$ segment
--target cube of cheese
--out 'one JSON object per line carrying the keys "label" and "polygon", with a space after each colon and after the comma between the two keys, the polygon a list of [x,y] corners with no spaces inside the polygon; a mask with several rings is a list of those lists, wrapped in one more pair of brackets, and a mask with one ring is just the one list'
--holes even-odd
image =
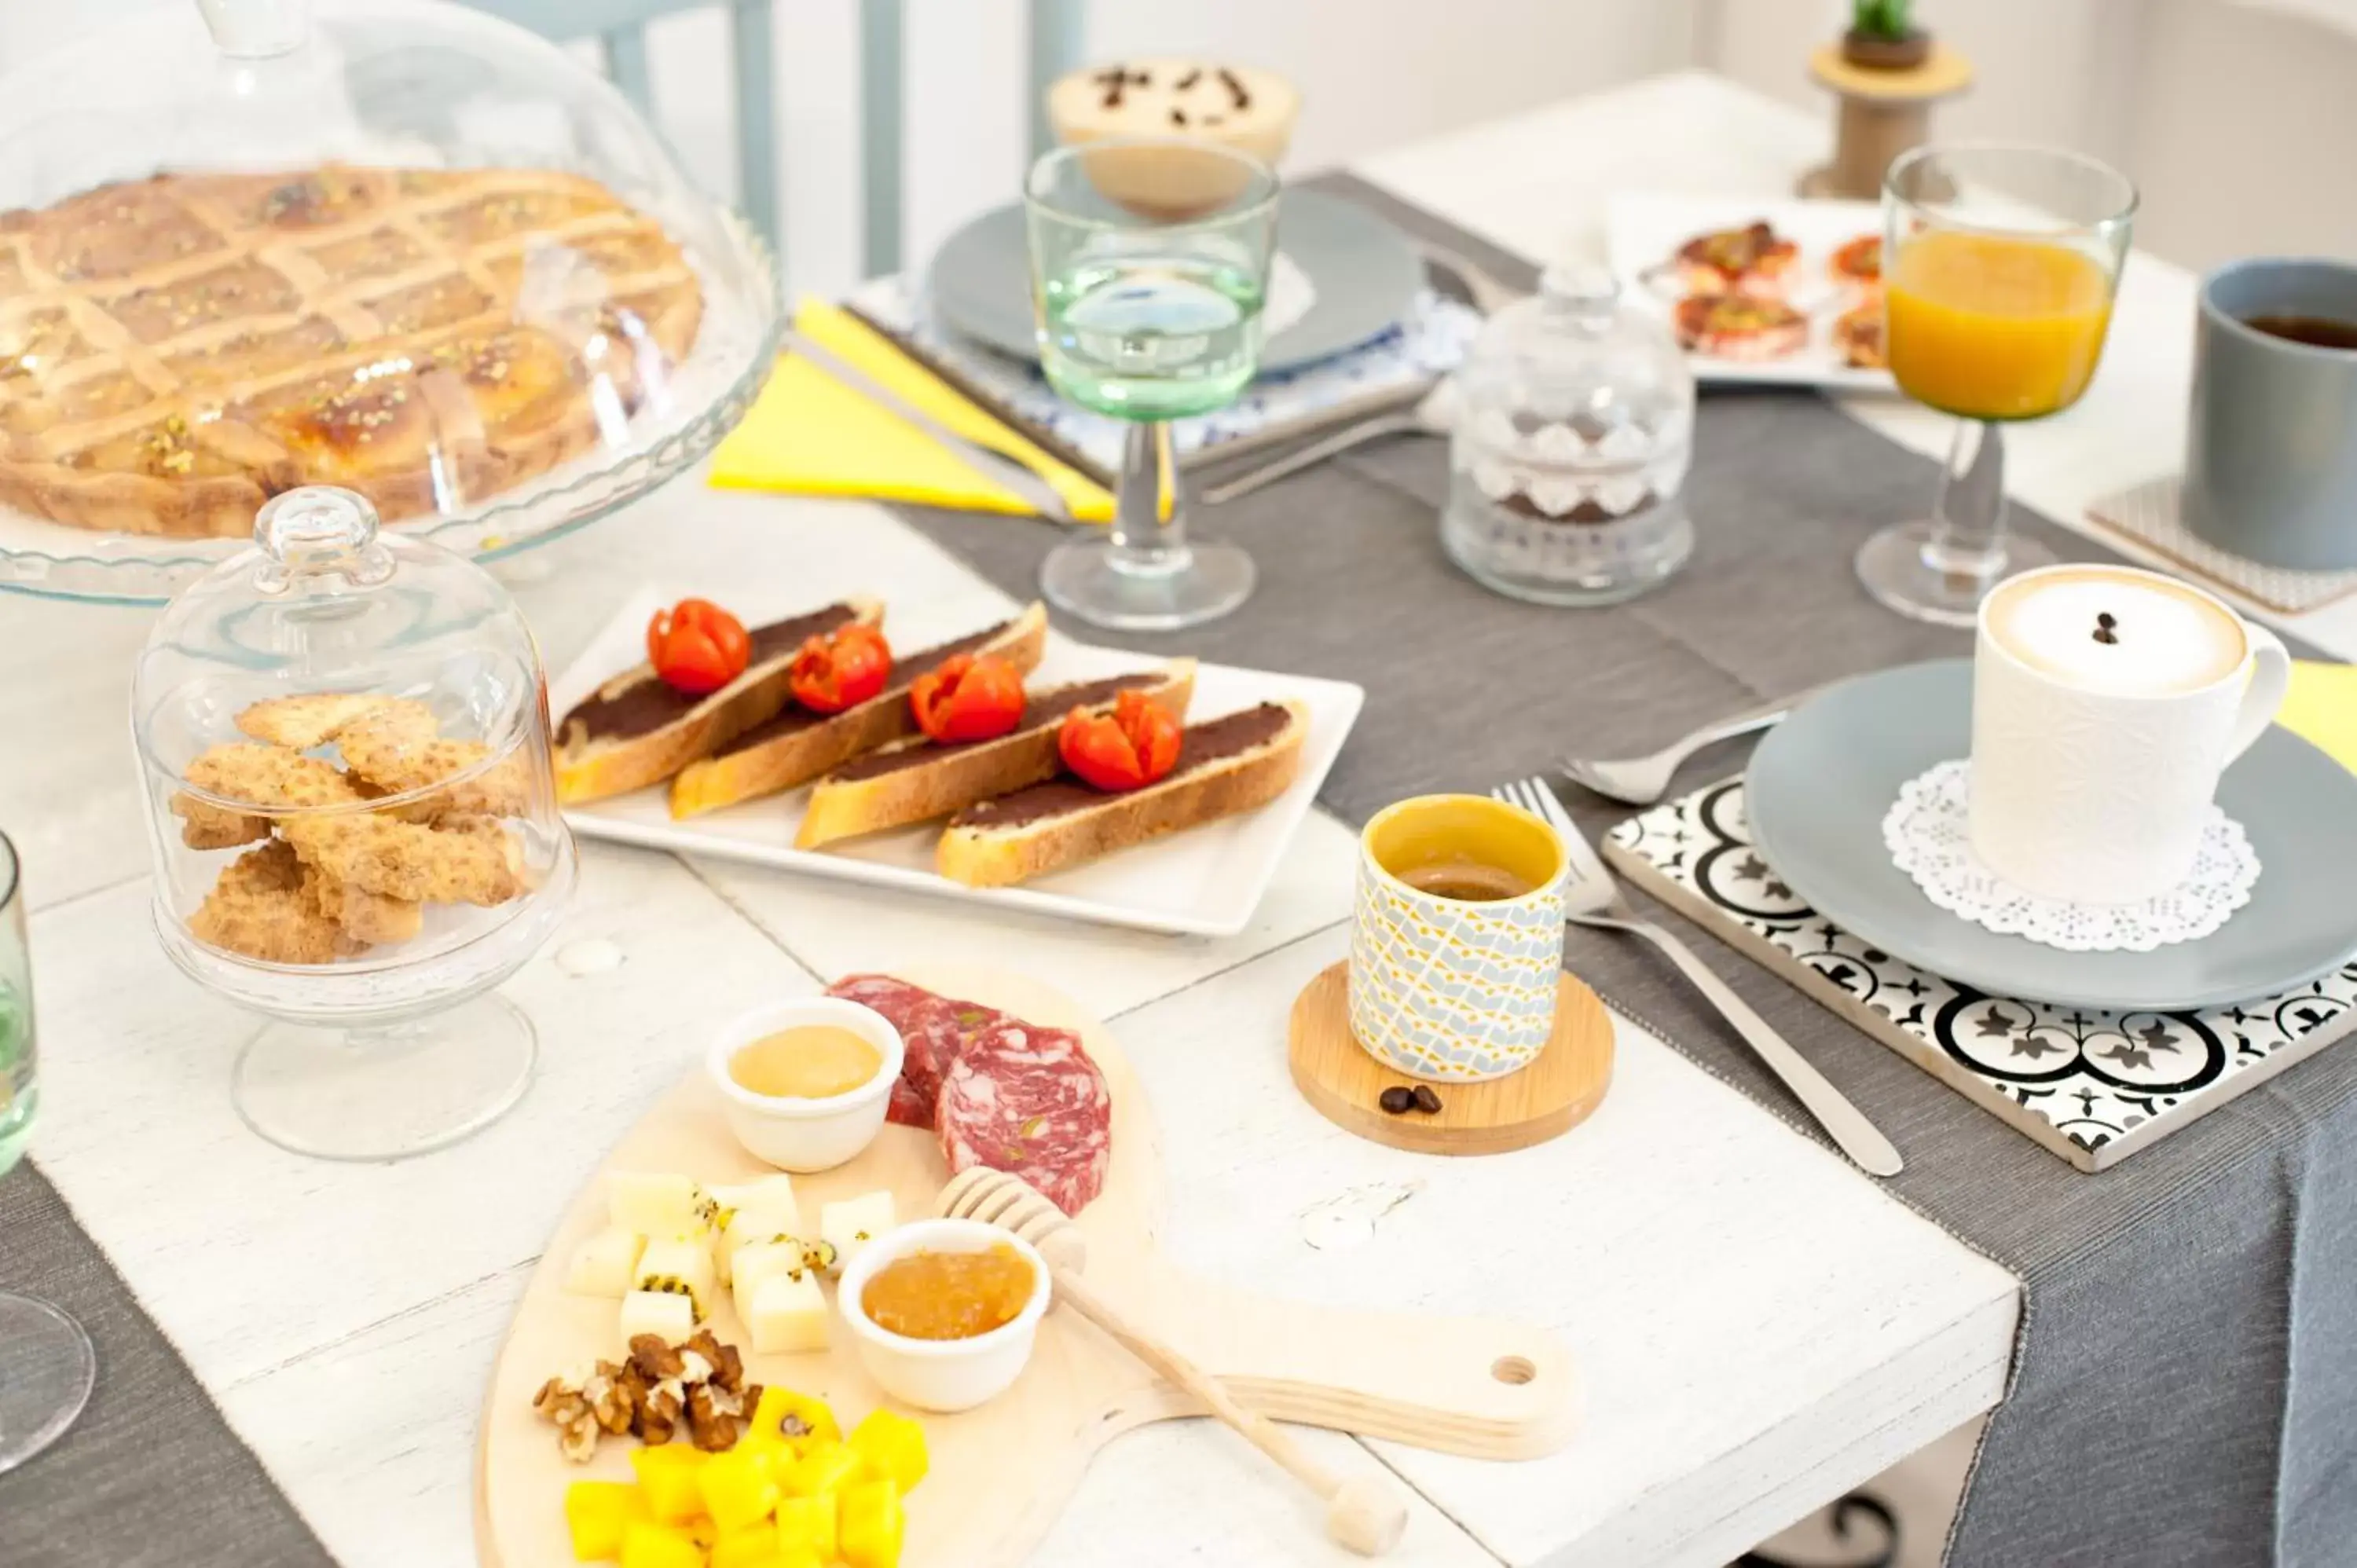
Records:
{"label": "cube of cheese", "polygon": [[632,1288],[639,1291],[663,1291],[685,1295],[692,1303],[694,1319],[698,1322],[708,1316],[716,1297],[717,1285],[711,1249],[707,1241],[700,1238],[650,1240],[640,1255]]}
{"label": "cube of cheese", "polygon": [[652,1334],[662,1338],[666,1345],[675,1345],[692,1337],[696,1324],[690,1298],[677,1294],[633,1290],[623,1295],[619,1315],[619,1329],[624,1344],[640,1334]]}
{"label": "cube of cheese", "polygon": [[823,1206],[821,1216],[821,1237],[835,1249],[834,1270],[846,1269],[864,1247],[893,1228],[896,1223],[895,1204],[890,1191],[879,1191]]}
{"label": "cube of cheese", "polygon": [[618,1299],[635,1287],[637,1266],[645,1244],[644,1238],[627,1230],[609,1227],[596,1233],[576,1250],[569,1263],[565,1286],[569,1293]]}
{"label": "cube of cheese", "polygon": [[609,1214],[613,1227],[657,1240],[701,1234],[713,1228],[718,1205],[689,1176],[680,1173],[614,1172],[608,1177]]}
{"label": "cube of cheese", "polygon": [[789,1176],[778,1176],[738,1186],[715,1188],[713,1193],[726,1218],[716,1251],[720,1281],[726,1286],[733,1282],[734,1253],[744,1246],[801,1232],[801,1219]]}
{"label": "cube of cheese", "polygon": [[751,1294],[745,1321],[756,1351],[762,1354],[820,1350],[826,1348],[828,1335],[828,1306],[816,1279],[807,1271],[776,1275],[764,1279]]}
{"label": "cube of cheese", "polygon": [[759,1286],[770,1280],[806,1273],[802,1243],[789,1235],[775,1240],[758,1242],[741,1249],[735,1254],[733,1274],[734,1297],[739,1318],[749,1325],[752,1314],[751,1308]]}

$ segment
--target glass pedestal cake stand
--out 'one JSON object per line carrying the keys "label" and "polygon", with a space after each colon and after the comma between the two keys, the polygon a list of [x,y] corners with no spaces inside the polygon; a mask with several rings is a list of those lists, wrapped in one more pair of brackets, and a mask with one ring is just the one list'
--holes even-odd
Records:
{"label": "glass pedestal cake stand", "polygon": [[391,532],[485,561],[554,538],[631,502],[695,464],[748,410],[775,359],[780,328],[776,274],[763,243],[740,219],[697,191],[621,93],[560,48],[482,11],[409,0],[185,0],[135,15],[0,81],[0,588],[59,597],[145,604],[164,601],[237,553],[266,499],[303,484],[341,485],[369,498]]}

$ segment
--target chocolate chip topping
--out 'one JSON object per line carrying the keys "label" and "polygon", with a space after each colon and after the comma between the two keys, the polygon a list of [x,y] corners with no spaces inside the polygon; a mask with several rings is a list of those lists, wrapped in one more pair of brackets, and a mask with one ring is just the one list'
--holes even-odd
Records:
{"label": "chocolate chip topping", "polygon": [[[582,741],[608,737],[631,738],[650,734],[694,711],[705,698],[681,692],[658,678],[640,681],[609,696],[592,695],[567,713],[556,729],[560,737],[576,733]],[[808,637],[828,632],[856,618],[851,606],[836,604],[811,613],[749,629],[749,670],[791,655]]]}
{"label": "chocolate chip topping", "polygon": [[[905,701],[909,688],[918,676],[959,653],[971,653],[1006,630],[1012,621],[1001,623],[974,634],[895,659],[893,671],[884,690],[869,702]],[[812,728],[833,717],[791,703],[770,718],[738,736],[720,755],[725,756],[748,750],[779,737]]]}
{"label": "chocolate chip topping", "polygon": [[1231,70],[1223,67],[1218,70],[1218,77],[1230,92],[1234,109],[1240,113],[1249,108],[1251,102],[1250,95],[1241,79]]}
{"label": "chocolate chip topping", "polygon": [[1172,125],[1183,128],[1188,124],[1188,119],[1184,109],[1174,106],[1169,112],[1169,118]]}
{"label": "chocolate chip topping", "polygon": [[1190,67],[1175,83],[1176,90],[1181,91],[1191,90],[1200,80],[1202,72],[1200,67]]}
{"label": "chocolate chip topping", "polygon": [[1162,673],[1150,671],[1049,688],[1028,695],[1022,722],[1017,730],[990,740],[948,744],[930,742],[866,755],[850,760],[829,776],[834,781],[864,780],[922,766],[944,756],[1059,725],[1072,710],[1109,702],[1123,690],[1149,688],[1166,681]]}
{"label": "chocolate chip topping", "polygon": [[[1174,769],[1157,784],[1168,785],[1202,768],[1265,745],[1282,734],[1292,721],[1291,711],[1278,704],[1265,703],[1184,729],[1179,757]],[[1066,776],[963,809],[952,819],[950,827],[1012,828],[1081,811],[1113,799],[1114,795]]]}

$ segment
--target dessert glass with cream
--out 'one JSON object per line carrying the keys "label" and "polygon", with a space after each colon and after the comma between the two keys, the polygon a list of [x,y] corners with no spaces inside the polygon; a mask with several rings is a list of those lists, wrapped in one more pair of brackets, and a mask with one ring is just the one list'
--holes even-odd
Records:
{"label": "dessert glass with cream", "polygon": [[2173,577],[2125,566],[2064,565],[2024,574],[2001,584],[1981,605],[1975,646],[1969,822],[1973,854],[1991,870],[2029,893],[2087,903],[2133,903],[2168,891],[2190,873],[2222,771],[2260,736],[2281,703],[2288,681],[2288,653],[2273,633],[2249,625],[2217,598]]}

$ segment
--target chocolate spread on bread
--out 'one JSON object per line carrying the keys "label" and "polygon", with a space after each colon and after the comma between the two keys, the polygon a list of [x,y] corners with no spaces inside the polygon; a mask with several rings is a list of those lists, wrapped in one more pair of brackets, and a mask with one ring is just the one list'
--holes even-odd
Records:
{"label": "chocolate spread on bread", "polygon": [[[1108,702],[1124,690],[1150,688],[1167,682],[1168,677],[1160,671],[1143,672],[1051,688],[1028,696],[1025,712],[1018,729],[1009,734],[1023,734],[1056,725],[1073,710]],[[830,780],[845,782],[867,779],[926,765],[943,757],[1007,738],[1003,736],[985,740],[958,743],[921,743],[854,758],[831,773]]]}
{"label": "chocolate spread on bread", "polygon": [[[896,656],[893,671],[885,688],[871,702],[904,701],[916,678],[955,655],[972,652],[1003,634],[1014,622],[1005,621],[975,633],[905,656]],[[780,737],[816,726],[835,715],[817,713],[791,703],[772,717],[736,736],[719,754],[724,757],[753,748]]]}
{"label": "chocolate spread on bread", "polygon": [[[1275,739],[1293,721],[1292,712],[1283,705],[1265,703],[1184,729],[1178,761],[1158,784],[1167,784],[1215,763],[1244,753]],[[952,818],[950,828],[1012,828],[1081,811],[1117,797],[1066,776],[966,808]]]}
{"label": "chocolate spread on bread", "polygon": [[[566,714],[555,730],[558,736],[576,743],[608,737],[628,739],[648,735],[686,715],[709,696],[683,693],[660,678],[637,681],[610,696],[593,694]],[[848,605],[835,604],[820,610],[749,629],[749,670],[791,655],[811,636],[825,633],[855,618],[856,611]]]}

